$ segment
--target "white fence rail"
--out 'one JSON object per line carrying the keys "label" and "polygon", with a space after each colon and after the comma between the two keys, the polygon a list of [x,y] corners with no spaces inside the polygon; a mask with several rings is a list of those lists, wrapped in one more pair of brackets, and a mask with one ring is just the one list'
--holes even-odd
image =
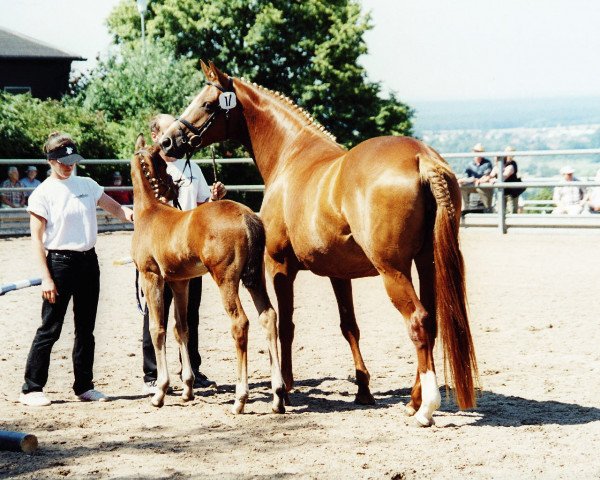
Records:
{"label": "white fence rail", "polygon": [[[567,215],[541,215],[552,211],[553,201],[534,200],[536,201],[525,201],[525,211],[541,212],[538,214],[525,214],[507,215],[504,211],[502,202],[497,202],[500,211],[494,214],[470,213],[463,216],[461,223],[463,227],[478,226],[497,227],[502,233],[506,233],[508,227],[524,227],[587,228],[600,228],[600,214],[571,216]],[[29,218],[25,208],[1,208],[0,213],[0,236],[24,235],[29,233]],[[534,157],[588,155],[600,155],[600,149],[572,149],[568,150],[536,150],[511,152],[512,157]],[[133,226],[121,222],[102,210],[98,210],[99,231],[130,230]],[[537,179],[529,178],[518,184],[519,187],[534,188],[550,188],[565,184],[557,179]],[[0,159],[0,165],[47,165],[47,160],[39,159]],[[92,159],[82,161],[81,164],[90,165],[129,165],[130,159]],[[232,192],[243,191],[259,192],[264,191],[264,185],[227,185],[227,189]],[[493,184],[482,184],[477,187],[496,190],[498,196],[502,195],[505,188],[515,188],[515,183],[500,182]],[[228,158],[215,160],[220,164],[253,164],[252,158]],[[481,153],[465,152],[463,153],[442,153],[443,158],[470,158],[482,155]],[[600,182],[590,181],[569,182],[570,186],[594,187],[600,186]],[[132,191],[132,186],[107,187],[105,191]],[[484,152],[486,157],[504,157],[508,154],[503,151]],[[192,160],[201,166],[212,165],[212,159],[196,159]],[[32,188],[6,189],[0,188],[0,193],[12,191],[32,191]]]}

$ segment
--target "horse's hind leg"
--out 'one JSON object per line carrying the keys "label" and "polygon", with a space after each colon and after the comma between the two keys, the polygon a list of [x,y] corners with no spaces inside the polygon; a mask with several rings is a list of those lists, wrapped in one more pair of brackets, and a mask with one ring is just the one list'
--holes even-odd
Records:
{"label": "horse's hind leg", "polygon": [[235,401],[231,411],[235,414],[243,413],[249,394],[248,386],[247,363],[247,350],[249,322],[241,304],[239,297],[239,281],[228,279],[221,281],[217,281],[225,309],[232,321],[231,333],[236,345],[237,361],[237,377]]}
{"label": "horse's hind leg", "polygon": [[355,365],[356,375],[356,379],[358,387],[358,391],[355,398],[355,403],[366,405],[374,404],[375,400],[370,391],[369,386],[370,375],[365,365],[359,348],[360,332],[359,328],[356,322],[353,303],[351,281],[346,279],[330,278],[337,301],[340,317],[340,327],[343,335],[350,345]]}
{"label": "horse's hind leg", "polygon": [[194,376],[191,366],[188,347],[189,335],[187,319],[188,289],[189,280],[182,281],[170,281],[169,285],[173,293],[175,308],[175,318],[174,335],[179,347],[182,368],[181,377],[183,383],[182,400],[187,401],[193,400],[194,396],[193,390]]}
{"label": "horse's hind leg", "polygon": [[418,377],[413,390],[407,413],[412,414],[417,406],[420,397],[420,403],[414,417],[421,426],[429,426],[433,424],[432,416],[434,411],[438,409],[441,404],[441,397],[436,377],[433,356],[433,347],[435,339],[435,318],[428,313],[417,296],[409,276],[410,269],[407,267],[400,270],[388,266],[380,270],[388,294],[394,305],[401,313],[405,319],[410,337],[416,347],[418,363],[417,372]]}
{"label": "horse's hind leg", "polygon": [[268,296],[263,277],[263,283],[255,288],[248,288],[259,315],[259,320],[266,333],[268,342],[271,371],[271,381],[273,396],[273,402],[272,409],[274,413],[285,413],[284,398],[286,393],[279,360],[277,325],[277,316],[272,306]]}
{"label": "horse's hind leg", "polygon": [[[420,299],[425,309],[428,313],[428,326],[427,333],[431,351],[433,351],[436,337],[436,321],[435,291],[434,287],[435,283],[435,267],[433,259],[433,250],[426,247],[415,259],[415,264],[419,275],[420,295]],[[411,394],[411,399],[406,408],[407,414],[414,415],[421,406],[422,400],[421,382],[419,368],[417,369],[415,381]],[[433,356],[430,361],[433,367]],[[435,368],[431,369],[435,372]]]}
{"label": "horse's hind leg", "polygon": [[151,400],[152,405],[156,407],[162,407],[164,403],[164,399],[169,385],[169,377],[166,359],[166,335],[164,323],[164,313],[163,292],[165,285],[163,279],[156,274],[148,272],[141,273],[142,285],[142,289],[146,297],[147,307],[149,311],[149,330],[155,351],[157,370],[157,391]]}

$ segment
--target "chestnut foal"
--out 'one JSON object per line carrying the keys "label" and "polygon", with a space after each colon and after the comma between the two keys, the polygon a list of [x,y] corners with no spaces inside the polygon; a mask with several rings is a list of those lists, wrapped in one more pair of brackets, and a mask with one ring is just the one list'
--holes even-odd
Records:
{"label": "chestnut foal", "polygon": [[156,355],[158,375],[157,381],[158,391],[151,400],[153,406],[162,407],[169,382],[169,376],[166,361],[166,334],[163,322],[163,290],[167,285],[172,289],[175,308],[175,338],[179,346],[182,365],[183,401],[192,400],[194,378],[187,349],[188,337],[186,314],[189,279],[209,273],[218,285],[225,310],[232,320],[231,332],[235,342],[237,354],[237,378],[235,400],[232,412],[242,414],[248,397],[247,360],[248,320],[238,296],[240,279],[250,293],[259,314],[259,319],[267,334],[270,355],[273,398],[272,410],[276,413],[285,413],[284,401],[285,389],[279,362],[277,339],[277,317],[267,294],[263,268],[265,241],[264,227],[259,217],[246,206],[227,200],[205,203],[192,210],[181,211],[164,203],[177,197],[177,189],[166,170],[165,162],[159,157],[157,146],[145,147],[144,137],[140,135],[136,143],[136,152],[131,163],[131,173],[134,190],[134,233],[132,241],[132,258],[140,274],[142,289],[145,294],[150,316],[150,331]]}

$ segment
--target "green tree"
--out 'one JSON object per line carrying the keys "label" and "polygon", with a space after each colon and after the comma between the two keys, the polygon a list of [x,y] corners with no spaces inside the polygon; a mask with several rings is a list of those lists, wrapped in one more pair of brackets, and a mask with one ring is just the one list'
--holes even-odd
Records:
{"label": "green tree", "polygon": [[43,158],[42,148],[49,134],[54,131],[60,131],[68,133],[75,139],[79,146],[81,153],[89,158],[114,158],[116,151],[113,139],[120,134],[118,125],[108,123],[102,114],[84,109],[69,98],[64,98],[60,101],[54,100],[43,100],[32,98],[29,94],[21,95],[13,95],[0,93],[0,158]]}
{"label": "green tree", "polygon": [[89,110],[104,112],[108,120],[121,122],[144,118],[155,112],[177,112],[191,100],[190,96],[197,92],[201,85],[201,75],[195,65],[195,61],[175,56],[172,49],[164,46],[160,41],[148,45],[143,52],[139,44],[134,43],[122,46],[118,52],[114,53],[106,60],[100,63],[90,75],[80,80],[77,88],[79,101]]}
{"label": "green tree", "polygon": [[[344,144],[349,145],[376,135],[412,133],[412,110],[393,95],[383,99],[380,84],[368,80],[364,69],[357,61],[367,50],[363,35],[371,26],[369,15],[362,14],[358,0],[306,0],[300,1],[268,0],[208,0],[200,2],[196,0],[154,0],[150,4],[146,25],[150,45],[159,39],[172,47],[176,55],[196,62],[200,59],[211,60],[224,71],[235,76],[243,76],[264,86],[284,93],[308,110]],[[121,45],[139,45],[139,16],[132,1],[123,0],[115,9],[107,22],[116,42]],[[130,86],[130,92],[137,92],[140,87]],[[189,83],[197,92],[201,85]]]}

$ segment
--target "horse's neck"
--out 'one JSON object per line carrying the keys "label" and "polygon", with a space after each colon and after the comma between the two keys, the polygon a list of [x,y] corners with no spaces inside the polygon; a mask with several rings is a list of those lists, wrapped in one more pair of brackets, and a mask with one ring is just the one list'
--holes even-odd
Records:
{"label": "horse's neck", "polygon": [[[139,215],[139,213],[152,208],[160,202],[156,198],[153,190],[145,176],[139,160],[136,155],[132,161],[131,175],[133,187],[134,199],[134,217]],[[135,213],[136,209],[138,213]]]}
{"label": "horse's neck", "polygon": [[288,162],[294,160],[298,151],[303,149],[303,144],[313,147],[318,143],[321,148],[314,148],[300,159],[303,164],[319,160],[324,154],[343,153],[343,148],[337,144],[325,133],[320,132],[295,105],[291,105],[284,99],[278,98],[276,93],[266,91],[260,87],[252,86],[244,83],[240,93],[247,125],[250,145],[245,146],[252,151],[257,166],[266,185],[270,183],[276,177],[279,170]]}

